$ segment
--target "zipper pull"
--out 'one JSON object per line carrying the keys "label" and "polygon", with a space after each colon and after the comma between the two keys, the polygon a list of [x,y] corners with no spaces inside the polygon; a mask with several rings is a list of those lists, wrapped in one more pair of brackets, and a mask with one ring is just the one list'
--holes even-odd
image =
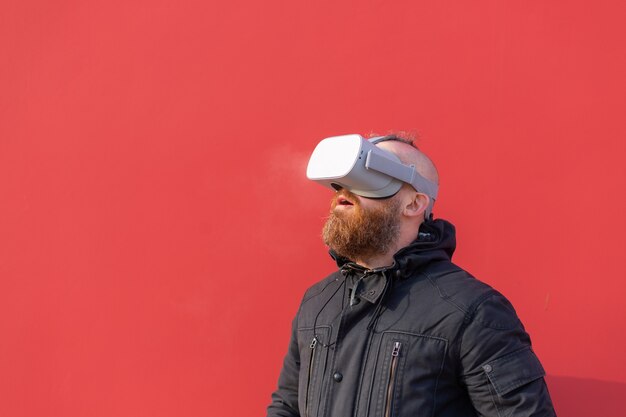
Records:
{"label": "zipper pull", "polygon": [[309,349],[314,349],[317,343],[317,339],[316,336],[315,336],[312,341],[309,347],[311,348]]}
{"label": "zipper pull", "polygon": [[401,343],[399,342],[395,342],[394,347],[392,352],[392,356],[395,357],[399,356],[401,345]]}

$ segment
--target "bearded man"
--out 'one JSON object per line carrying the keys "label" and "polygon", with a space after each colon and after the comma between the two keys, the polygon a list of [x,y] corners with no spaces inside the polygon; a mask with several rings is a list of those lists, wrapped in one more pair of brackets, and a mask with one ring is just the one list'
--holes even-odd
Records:
{"label": "bearded man", "polygon": [[[451,262],[456,243],[454,226],[443,219],[433,220],[431,213],[438,182],[437,170],[431,160],[409,141],[391,134],[369,143],[361,138],[362,146],[376,146],[372,151],[401,163],[393,169],[382,167],[380,171],[395,175],[399,168],[415,171],[401,183],[392,195],[377,199],[355,185],[340,186],[341,180],[331,184],[337,191],[332,200],[330,215],[323,229],[323,238],[340,269],[307,290],[293,323],[290,344],[272,401],[268,409],[267,417],[367,417],[418,416],[460,417],[469,416],[555,416],[544,378],[545,373],[531,346],[530,339],[512,306],[505,297]],[[356,181],[345,180],[344,184],[355,184],[370,174],[364,171]],[[340,163],[337,158],[327,158],[327,163]],[[360,151],[358,160],[367,155]]]}

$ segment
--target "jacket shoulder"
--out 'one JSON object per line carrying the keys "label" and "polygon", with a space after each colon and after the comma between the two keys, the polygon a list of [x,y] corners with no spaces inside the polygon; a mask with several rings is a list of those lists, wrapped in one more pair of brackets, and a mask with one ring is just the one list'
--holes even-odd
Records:
{"label": "jacket shoulder", "polygon": [[441,268],[427,274],[430,283],[436,290],[442,300],[453,306],[463,314],[466,326],[471,323],[474,327],[497,332],[515,329],[521,331],[519,338],[529,345],[528,338],[513,306],[507,298],[489,285],[479,280],[463,269],[450,263],[448,268]]}
{"label": "jacket shoulder", "polygon": [[494,296],[504,297],[489,285],[479,280],[467,271],[452,263],[444,263],[429,269],[425,273],[431,285],[435,288],[442,300],[451,304],[468,316],[472,315],[478,307],[486,300]]}
{"label": "jacket shoulder", "polygon": [[334,283],[339,281],[343,279],[343,276],[339,270],[337,270],[311,286],[305,292],[302,300],[302,304],[303,304],[322,293],[330,286]]}

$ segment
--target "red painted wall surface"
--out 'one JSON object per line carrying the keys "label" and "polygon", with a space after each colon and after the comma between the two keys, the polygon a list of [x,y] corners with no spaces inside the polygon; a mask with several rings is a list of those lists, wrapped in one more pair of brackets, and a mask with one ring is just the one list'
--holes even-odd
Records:
{"label": "red painted wall surface", "polygon": [[0,416],[263,416],[286,348],[290,323],[304,289],[334,269],[318,236],[331,193],[305,180],[303,171],[309,154],[319,139],[336,134],[411,130],[419,135],[418,144],[437,161],[443,181],[436,214],[457,224],[459,245],[455,261],[510,297],[533,338],[535,349],[545,366],[557,410],[563,416],[622,416],[626,396],[625,245],[626,28],[622,1],[249,1],[2,1],[0,12]]}

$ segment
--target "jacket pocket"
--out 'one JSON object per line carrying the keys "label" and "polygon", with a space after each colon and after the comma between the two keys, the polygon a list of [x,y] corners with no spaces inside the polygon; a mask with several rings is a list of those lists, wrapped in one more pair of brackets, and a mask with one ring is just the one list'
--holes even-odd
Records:
{"label": "jacket pocket", "polygon": [[312,328],[298,329],[298,338],[301,362],[300,366],[299,391],[299,406],[301,417],[315,417],[317,414],[322,392],[322,382],[325,371],[328,350],[324,345],[328,344],[330,332],[330,326],[317,326],[314,333]]}
{"label": "jacket pocket", "polygon": [[367,416],[386,417],[417,415],[430,416],[434,409],[438,380],[442,371],[447,348],[447,340],[425,335],[391,331],[382,333],[375,361],[374,377],[371,388]]}
{"label": "jacket pocket", "polygon": [[496,359],[484,365],[483,368],[496,393],[501,397],[518,388],[545,376],[545,372],[540,362],[530,347],[512,353]]}
{"label": "jacket pocket", "polygon": [[384,417],[390,417],[393,403],[393,398],[395,390],[397,371],[398,373],[398,364],[400,360],[400,354],[402,346],[402,341],[393,341],[393,349],[391,353],[390,363],[389,370],[389,376],[387,384],[385,401],[384,412]]}

